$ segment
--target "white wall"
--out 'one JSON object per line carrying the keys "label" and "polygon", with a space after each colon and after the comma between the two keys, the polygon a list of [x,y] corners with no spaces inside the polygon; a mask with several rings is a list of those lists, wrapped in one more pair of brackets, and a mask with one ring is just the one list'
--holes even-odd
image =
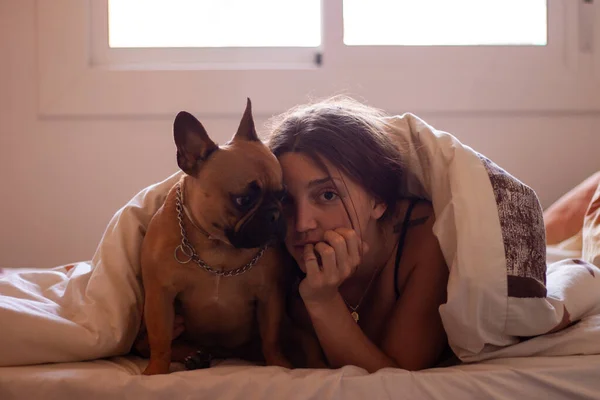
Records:
{"label": "white wall", "polygon": [[[0,267],[47,267],[91,258],[99,240],[111,216],[140,189],[169,175],[176,169],[170,119],[157,118],[63,119],[40,119],[37,114],[35,15],[34,0],[0,0],[0,181],[3,185],[0,200]],[[453,133],[462,141],[490,158],[536,190],[544,206],[548,205],[565,191],[590,174],[600,169],[600,114],[559,114],[475,114],[420,115],[436,127]],[[205,127],[220,142],[227,140],[237,127],[238,119],[202,119]],[[257,120],[260,125],[264,122],[264,117]],[[388,110],[394,112],[412,110]]]}

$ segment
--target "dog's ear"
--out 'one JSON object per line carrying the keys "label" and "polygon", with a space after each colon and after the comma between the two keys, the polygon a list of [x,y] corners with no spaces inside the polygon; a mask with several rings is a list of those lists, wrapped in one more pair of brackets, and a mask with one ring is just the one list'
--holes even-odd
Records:
{"label": "dog's ear", "polygon": [[182,111],[177,114],[174,123],[174,138],[177,149],[177,162],[179,167],[188,175],[194,175],[202,161],[206,160],[219,147],[209,137],[206,131],[200,122],[194,116],[187,112]]}
{"label": "dog's ear", "polygon": [[253,120],[252,113],[251,102],[249,98],[247,98],[247,103],[246,108],[237,131],[233,139],[234,140],[259,141],[259,139],[255,129],[255,125]]}

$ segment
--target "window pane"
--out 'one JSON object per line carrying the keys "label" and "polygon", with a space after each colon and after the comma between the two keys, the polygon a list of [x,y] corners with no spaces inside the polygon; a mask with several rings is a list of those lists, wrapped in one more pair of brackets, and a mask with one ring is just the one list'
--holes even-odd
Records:
{"label": "window pane", "polygon": [[109,22],[109,44],[111,48],[126,47],[315,47],[321,45],[321,21],[320,0],[135,0],[109,0],[108,18]]}
{"label": "window pane", "polygon": [[419,45],[423,46],[436,45],[547,45],[547,7],[546,0],[343,0],[344,44],[349,45]]}

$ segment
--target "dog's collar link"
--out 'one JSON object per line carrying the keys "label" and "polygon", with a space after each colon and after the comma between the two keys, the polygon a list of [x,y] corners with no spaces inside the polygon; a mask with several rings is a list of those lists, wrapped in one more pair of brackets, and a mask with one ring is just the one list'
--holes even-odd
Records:
{"label": "dog's collar link", "polygon": [[[216,269],[210,266],[197,256],[197,252],[189,241],[183,223],[183,209],[184,207],[182,199],[181,183],[178,183],[176,189],[176,206],[177,216],[182,238],[181,244],[176,247],[174,253],[174,257],[177,262],[181,264],[186,264],[193,260],[199,266],[209,272],[219,276],[227,277],[240,275],[249,270],[255,265],[262,256],[267,248],[266,245],[260,248],[258,252],[247,264],[232,270],[228,270],[224,271]],[[182,260],[178,255],[180,253],[182,254],[187,258]]]}

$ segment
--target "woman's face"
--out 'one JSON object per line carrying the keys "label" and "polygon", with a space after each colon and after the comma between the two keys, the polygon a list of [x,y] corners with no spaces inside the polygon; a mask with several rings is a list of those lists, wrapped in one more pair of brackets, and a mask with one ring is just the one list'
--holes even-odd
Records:
{"label": "woman's face", "polygon": [[364,234],[369,226],[385,212],[385,206],[377,202],[358,184],[331,164],[324,160],[324,164],[329,169],[329,174],[321,168],[308,156],[302,153],[291,152],[283,154],[279,159],[283,172],[283,180],[287,189],[288,197],[285,207],[287,230],[285,242],[287,248],[302,270],[306,272],[303,260],[304,246],[309,243],[316,243],[323,240],[325,231],[340,228],[353,228],[361,238],[365,239]]}

